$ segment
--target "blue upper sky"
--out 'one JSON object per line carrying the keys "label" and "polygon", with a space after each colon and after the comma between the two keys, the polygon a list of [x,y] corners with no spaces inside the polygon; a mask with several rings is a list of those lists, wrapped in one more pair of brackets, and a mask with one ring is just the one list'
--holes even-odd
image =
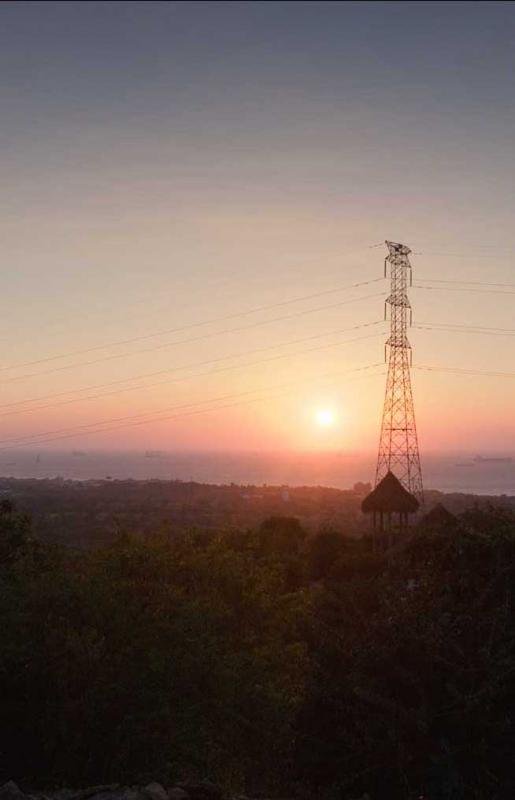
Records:
{"label": "blue upper sky", "polygon": [[4,143],[14,155],[29,143],[32,149],[52,148],[52,137],[79,136],[76,145],[88,146],[88,130],[104,128],[106,148],[114,147],[121,128],[130,122],[133,136],[141,135],[148,144],[172,133],[182,145],[193,138],[213,149],[264,147],[276,143],[286,148],[311,144],[321,147],[336,143],[343,134],[365,139],[365,146],[378,145],[382,156],[393,146],[395,154],[411,140],[411,149],[429,145],[432,155],[459,154],[457,138],[463,138],[482,155],[480,146],[508,147],[514,115],[515,13],[511,3],[282,3],[36,2],[3,4],[0,19],[0,56]]}
{"label": "blue upper sky", "polygon": [[197,187],[216,198],[245,184],[250,195],[261,200],[265,175],[267,197],[295,198],[308,189],[319,202],[335,203],[341,186],[360,203],[363,196],[390,197],[390,189],[402,179],[413,201],[424,194],[430,205],[437,195],[456,203],[480,189],[488,208],[502,204],[510,196],[514,169],[511,154],[515,108],[515,9],[512,3],[459,3],[148,2],[24,2],[1,5],[0,14],[0,99],[2,111],[2,161],[13,180],[9,202],[26,201],[26,181],[48,181],[51,196],[58,189],[55,177],[74,169],[77,161],[89,160],[92,170],[120,170],[128,179],[143,171],[145,178],[170,176],[189,193]]}

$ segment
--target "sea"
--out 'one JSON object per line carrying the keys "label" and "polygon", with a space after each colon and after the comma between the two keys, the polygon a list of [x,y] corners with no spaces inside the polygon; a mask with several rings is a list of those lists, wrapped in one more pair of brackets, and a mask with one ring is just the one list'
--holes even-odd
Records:
{"label": "sea", "polygon": [[[342,452],[320,453],[206,452],[175,452],[154,450],[140,451],[62,451],[41,449],[37,451],[23,450],[0,456],[0,476],[19,478],[58,478],[66,480],[180,480],[219,484],[301,486],[325,486],[343,489],[350,488],[358,481],[373,482],[375,456],[371,454],[358,454]],[[422,462],[424,484],[427,489],[488,495],[515,495],[515,457],[503,454],[460,454],[426,455]]]}

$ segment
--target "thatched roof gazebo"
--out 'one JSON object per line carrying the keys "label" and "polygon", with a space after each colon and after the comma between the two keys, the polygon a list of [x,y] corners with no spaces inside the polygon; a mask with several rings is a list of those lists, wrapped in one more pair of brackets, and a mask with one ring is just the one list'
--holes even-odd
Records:
{"label": "thatched roof gazebo", "polygon": [[407,490],[390,470],[370,494],[365,497],[361,505],[363,513],[373,513],[373,530],[382,533],[386,531],[391,535],[394,528],[403,531],[408,525],[408,515],[416,512],[420,504],[416,497]]}

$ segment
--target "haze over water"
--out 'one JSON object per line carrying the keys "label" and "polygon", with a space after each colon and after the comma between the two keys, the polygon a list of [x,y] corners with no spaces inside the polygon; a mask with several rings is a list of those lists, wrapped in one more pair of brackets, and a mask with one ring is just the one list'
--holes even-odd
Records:
{"label": "haze over water", "polygon": [[[147,479],[195,481],[220,484],[229,483],[261,485],[322,485],[342,489],[351,488],[356,481],[368,482],[374,478],[375,457],[355,454],[335,453],[312,453],[298,454],[242,452],[218,452],[210,453],[194,452],[136,451],[132,452],[108,451],[40,451],[26,451],[0,456],[0,473],[6,477],[27,478],[60,478],[77,480],[104,479]],[[515,460],[483,462],[475,461],[475,454],[428,455],[424,460],[423,471],[426,488],[444,491],[499,495],[504,494],[515,495]]]}

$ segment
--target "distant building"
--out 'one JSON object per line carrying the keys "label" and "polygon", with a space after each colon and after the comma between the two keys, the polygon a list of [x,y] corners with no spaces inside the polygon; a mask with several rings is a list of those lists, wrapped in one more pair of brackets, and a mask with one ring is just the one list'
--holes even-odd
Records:
{"label": "distant building", "polygon": [[435,528],[443,528],[447,529],[456,527],[458,524],[457,518],[440,503],[437,503],[429,512],[424,515],[420,521],[420,526]]}

